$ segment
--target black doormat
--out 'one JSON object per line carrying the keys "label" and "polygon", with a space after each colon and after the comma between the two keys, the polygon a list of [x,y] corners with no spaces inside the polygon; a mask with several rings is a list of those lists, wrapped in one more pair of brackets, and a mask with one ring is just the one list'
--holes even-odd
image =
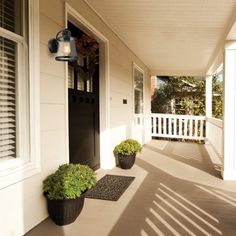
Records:
{"label": "black doormat", "polygon": [[103,200],[117,201],[120,197],[125,191],[135,178],[135,177],[126,176],[114,175],[106,175],[101,179],[100,179],[92,189],[88,190],[86,194],[86,198],[100,199]]}

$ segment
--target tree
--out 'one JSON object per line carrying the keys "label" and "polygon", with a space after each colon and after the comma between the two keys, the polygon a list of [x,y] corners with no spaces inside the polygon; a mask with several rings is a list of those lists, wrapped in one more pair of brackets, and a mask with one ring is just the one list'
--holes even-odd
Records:
{"label": "tree", "polygon": [[213,93],[212,104],[212,113],[213,117],[220,119],[224,118],[223,117],[223,81],[224,80],[220,79],[219,75],[214,75],[212,81],[212,89]]}
{"label": "tree", "polygon": [[[177,114],[190,115],[205,115],[205,80],[198,80],[193,77],[185,76],[179,77],[169,77],[169,80],[162,84],[158,90],[156,89],[152,98],[152,113],[173,113]],[[175,107],[174,110],[171,106],[173,103]]]}

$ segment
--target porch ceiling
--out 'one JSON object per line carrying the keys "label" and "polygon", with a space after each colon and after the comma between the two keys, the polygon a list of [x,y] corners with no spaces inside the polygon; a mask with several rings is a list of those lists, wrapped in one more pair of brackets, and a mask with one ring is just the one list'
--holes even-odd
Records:
{"label": "porch ceiling", "polygon": [[226,37],[232,23],[233,15],[235,11],[236,0],[141,0],[85,0],[117,34],[125,43],[149,68],[155,74],[163,75],[188,74],[201,75],[205,74],[223,41]]}

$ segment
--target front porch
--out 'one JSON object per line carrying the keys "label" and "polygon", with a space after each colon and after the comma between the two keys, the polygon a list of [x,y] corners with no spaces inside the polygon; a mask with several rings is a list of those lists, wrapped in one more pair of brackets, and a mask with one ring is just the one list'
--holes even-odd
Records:
{"label": "front porch", "polygon": [[[236,183],[228,180],[236,180],[236,0],[213,1],[179,0],[114,1],[74,0],[3,0],[0,4],[0,23],[1,111],[0,210],[0,235],[8,236],[35,235],[84,236],[89,235],[110,236],[193,235],[235,235],[236,229]],[[99,168],[98,179],[107,173],[136,176],[134,181],[118,202],[114,202],[86,199],[84,209],[75,223],[64,227],[58,227],[49,219],[42,187],[43,180],[57,169],[59,165],[72,162],[71,154],[72,150],[71,145],[75,140],[75,146],[82,148],[87,140],[86,150],[75,151],[80,162],[82,156],[84,163],[95,161],[93,167]],[[202,117],[159,114],[151,114],[151,77],[156,75],[165,76],[195,76],[205,78],[205,112],[201,112]],[[72,24],[78,29],[73,31],[78,41],[88,35],[89,42],[95,40],[97,45],[93,65],[98,70],[91,75],[89,68],[91,56],[89,52],[84,56],[83,49],[78,47],[78,59],[76,67],[71,69],[69,65],[55,60],[57,56],[51,53],[48,43]],[[112,150],[116,145],[127,138],[136,139],[146,146],[132,169],[126,171],[116,168]],[[223,120],[212,118],[213,91],[212,86],[212,77],[220,72],[222,76],[224,92],[217,95],[222,96]],[[185,143],[151,140],[151,137],[188,140],[197,140],[208,144]],[[75,121],[76,137],[71,140],[70,117]],[[72,53],[66,36],[63,50],[66,55]],[[70,101],[74,104],[77,117],[70,115]],[[77,69],[80,65],[87,74],[79,77]]]}
{"label": "front porch", "polygon": [[125,235],[136,236],[140,235],[144,236],[159,235],[234,235],[236,228],[235,224],[236,218],[235,210],[236,204],[236,186],[234,181],[222,181],[219,169],[220,165],[220,161],[215,155],[210,145],[153,140],[144,146],[142,154],[138,158],[134,167],[130,170],[122,170],[116,167],[110,171],[99,170],[97,174],[99,178],[108,173],[122,175],[136,176],[135,180],[117,202],[106,201],[90,199],[86,199],[84,208],[81,214],[73,224],[63,227],[56,226],[49,218],[28,233],[27,236],[36,236],[40,235],[49,236],[55,235],[59,236],[90,235],[92,236],[97,235],[101,236],[106,235],[116,236]]}

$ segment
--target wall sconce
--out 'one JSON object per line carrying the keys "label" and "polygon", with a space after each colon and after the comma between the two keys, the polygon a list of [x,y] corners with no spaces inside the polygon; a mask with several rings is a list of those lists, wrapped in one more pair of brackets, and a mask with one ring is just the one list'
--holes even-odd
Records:
{"label": "wall sconce", "polygon": [[67,29],[63,29],[57,33],[56,38],[50,39],[48,43],[48,47],[50,52],[55,54],[56,53],[57,54],[55,58],[58,61],[71,61],[69,62],[77,61],[78,57],[77,55],[75,37],[74,39],[71,35],[71,32]]}

